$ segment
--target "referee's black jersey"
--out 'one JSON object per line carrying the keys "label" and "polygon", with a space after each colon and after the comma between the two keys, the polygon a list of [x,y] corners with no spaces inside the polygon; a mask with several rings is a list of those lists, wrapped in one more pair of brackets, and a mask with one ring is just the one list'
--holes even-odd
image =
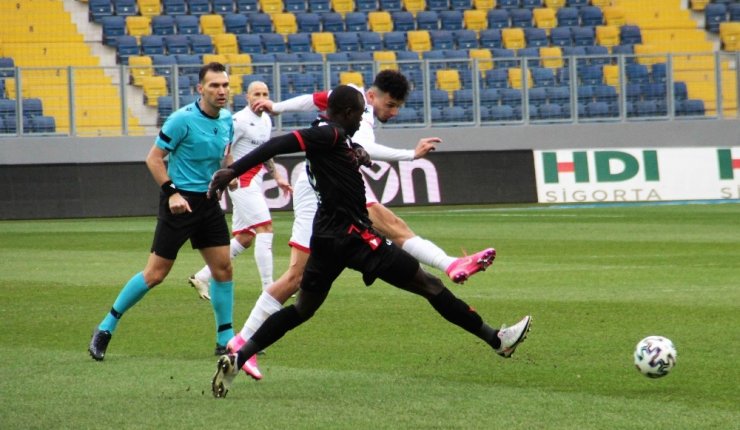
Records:
{"label": "referee's black jersey", "polygon": [[309,181],[318,195],[318,209],[313,226],[313,235],[328,237],[347,232],[350,224],[367,227],[371,225],[366,207],[365,190],[364,184],[350,139],[341,129],[331,125],[321,125],[293,132],[306,154],[306,165]]}

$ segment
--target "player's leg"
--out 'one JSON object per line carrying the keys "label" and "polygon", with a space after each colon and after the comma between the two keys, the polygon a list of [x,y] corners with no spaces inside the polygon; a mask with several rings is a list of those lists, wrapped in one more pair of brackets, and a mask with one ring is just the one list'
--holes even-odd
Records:
{"label": "player's leg", "polygon": [[[188,279],[189,285],[194,288],[201,299],[206,300],[210,300],[210,286],[209,281],[212,276],[211,270],[208,265],[204,265],[202,268]],[[254,236],[250,230],[236,235],[230,240],[229,247],[230,257],[232,260],[242,253],[244,251],[251,246]]]}
{"label": "player's leg", "polygon": [[397,245],[409,253],[422,263],[439,269],[445,272],[453,282],[462,283],[475,273],[485,270],[492,263],[495,256],[494,248],[488,248],[469,256],[459,258],[450,256],[434,243],[415,234],[401,218],[380,203],[368,205],[368,212],[374,228]]}
{"label": "player's leg", "polygon": [[272,221],[255,227],[254,248],[254,256],[261,282],[262,291],[273,283],[273,255],[272,250],[273,236],[273,232]]}

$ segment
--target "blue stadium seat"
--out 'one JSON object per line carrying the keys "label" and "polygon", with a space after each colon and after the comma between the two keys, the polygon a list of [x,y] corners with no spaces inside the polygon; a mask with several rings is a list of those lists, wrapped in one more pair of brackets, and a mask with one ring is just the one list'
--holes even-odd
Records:
{"label": "blue stadium seat", "polygon": [[473,9],[473,1],[471,0],[450,0],[450,8],[453,10],[458,10],[462,11],[466,10]]}
{"label": "blue stadium seat", "polygon": [[114,9],[112,4],[110,0],[88,0],[88,20],[94,22],[101,23],[103,18],[114,14]]}
{"label": "blue stadium seat", "polygon": [[380,9],[386,11],[391,12],[398,11],[402,10],[402,7],[401,0],[379,0]]}
{"label": "blue stadium seat", "polygon": [[545,104],[547,100],[547,93],[546,88],[542,87],[529,88],[528,95],[530,105],[539,106]]}
{"label": "blue stadium seat", "polygon": [[445,11],[450,9],[449,0],[427,0],[426,2],[427,10],[439,12],[440,11]]}
{"label": "blue stadium seat", "polygon": [[423,90],[414,90],[410,91],[405,103],[405,106],[411,107],[415,109],[420,110],[424,108],[425,103],[424,94]]}
{"label": "blue stadium seat", "polygon": [[579,8],[584,7],[589,5],[589,0],[566,0],[566,6],[570,7]]}
{"label": "blue stadium seat", "polygon": [[487,20],[489,29],[499,29],[506,28],[510,27],[510,19],[508,10],[504,9],[492,9],[487,12]]}
{"label": "blue stadium seat", "polygon": [[728,21],[727,8],[726,4],[720,3],[708,3],[704,11],[705,17],[705,29],[710,32],[717,33],[719,32],[719,27],[722,22]]}
{"label": "blue stadium seat", "polygon": [[688,100],[683,100],[676,103],[676,115],[681,116],[705,116],[705,108],[703,100],[693,99]]}
{"label": "blue stadium seat", "polygon": [[561,104],[568,103],[570,100],[570,89],[566,86],[555,86],[551,87],[547,87],[546,89],[548,101],[552,103]]}
{"label": "blue stadium seat", "polygon": [[593,85],[592,89],[595,102],[596,101],[600,101],[605,102],[611,104],[616,104],[618,97],[615,87],[609,85],[601,84],[596,84],[598,85]]}
{"label": "blue stadium seat", "polygon": [[556,69],[556,80],[559,85],[568,86],[569,86],[570,82],[570,67],[566,66],[565,66],[558,69]]}
{"label": "blue stadium seat", "polygon": [[515,120],[514,114],[513,107],[508,105],[494,105],[489,107],[487,115],[482,115],[482,121],[511,121]]}
{"label": "blue stadium seat", "polygon": [[439,12],[440,28],[444,30],[454,31],[463,29],[463,13],[459,10],[447,10]]}
{"label": "blue stadium seat", "polygon": [[517,89],[509,88],[503,88],[499,90],[501,95],[501,103],[507,105],[514,107],[521,106],[522,102],[522,91]]}
{"label": "blue stadium seat", "polygon": [[608,103],[604,102],[593,101],[586,104],[585,108],[586,118],[606,118],[614,115],[610,112]]}
{"label": "blue stadium seat", "polygon": [[284,39],[282,35],[275,33],[269,33],[262,33],[259,35],[261,39],[262,45],[264,49],[265,53],[287,53],[287,47]]}
{"label": "blue stadium seat", "polygon": [[125,18],[118,16],[110,16],[102,18],[102,26],[103,44],[110,46],[116,46],[117,38],[126,34]]}
{"label": "blue stadium seat", "polygon": [[728,7],[729,21],[734,21],[732,22],[740,21],[740,3],[728,3]]}
{"label": "blue stadium seat", "polygon": [[557,10],[556,14],[557,22],[558,27],[573,27],[580,26],[580,19],[578,9],[570,7],[564,7]]}
{"label": "blue stadium seat", "polygon": [[472,120],[472,116],[468,117],[469,116],[465,109],[459,106],[452,106],[442,110],[442,121],[452,123],[454,124],[468,121],[468,122]]}
{"label": "blue stadium seat", "polygon": [[[316,74],[323,75],[323,57],[321,54],[310,52],[299,52],[298,55],[304,72],[313,73],[315,77]],[[316,82],[323,82],[321,80]]]}
{"label": "blue stadium seat", "polygon": [[548,87],[555,86],[556,84],[555,76],[553,70],[549,68],[535,67],[530,68],[532,76],[534,85],[538,87]]}
{"label": "blue stadium seat", "polygon": [[285,0],[284,5],[285,11],[293,13],[297,15],[308,12],[308,3],[304,0]]}
{"label": "blue stadium seat", "polygon": [[313,75],[309,74],[297,74],[293,76],[293,86],[294,92],[301,93],[311,93],[315,92],[317,88],[317,84],[315,80]]}
{"label": "blue stadium seat", "polygon": [[135,0],[113,0],[115,11],[116,16],[132,16],[137,14],[137,8]]}
{"label": "blue stadium seat", "polygon": [[382,50],[383,44],[382,38],[380,33],[369,31],[365,32],[358,32],[359,42],[363,51],[373,51]]}
{"label": "blue stadium seat", "polygon": [[667,79],[667,67],[666,63],[654,63],[651,68],[650,78],[651,82],[658,83],[665,83]]}
{"label": "blue stadium seat", "polygon": [[330,53],[326,55],[326,60],[329,65],[329,73],[336,73],[350,70],[350,63],[349,65],[350,58],[348,52],[336,52],[334,53]]}
{"label": "blue stadium seat", "polygon": [[177,61],[175,55],[151,55],[153,68],[156,75],[165,76],[171,76],[173,72],[173,66],[177,66]]}
{"label": "blue stadium seat", "polygon": [[571,27],[557,27],[550,30],[550,39],[553,46],[558,46],[563,47],[568,46],[572,46],[573,42],[571,32]]}
{"label": "blue stadium seat", "polygon": [[210,14],[211,8],[209,0],[187,0],[189,13],[194,16],[200,16],[206,14]]}
{"label": "blue stadium seat", "polygon": [[479,43],[481,48],[493,49],[494,48],[502,48],[502,34],[500,29],[496,28],[488,28],[490,29],[481,30],[479,36]]}
{"label": "blue stadium seat", "polygon": [[308,0],[308,3],[310,12],[319,13],[332,11],[331,10],[330,0]]}
{"label": "blue stadium seat", "polygon": [[146,36],[141,36],[141,51],[142,55],[148,55],[165,54],[165,47],[164,43],[163,36],[159,35],[150,35]]}
{"label": "blue stadium seat", "polygon": [[167,15],[174,16],[179,15],[183,15],[187,14],[187,5],[185,0],[162,0],[162,14]]}
{"label": "blue stadium seat", "polygon": [[634,102],[641,100],[643,95],[643,85],[638,83],[627,83],[625,87],[625,96],[627,101]]}
{"label": "blue stadium seat", "polygon": [[628,83],[636,83],[645,84],[649,82],[649,72],[647,66],[642,64],[638,64],[627,64],[625,67],[625,73]]}
{"label": "blue stadium seat", "polygon": [[422,63],[418,54],[414,52],[403,50],[396,51],[396,59],[399,65],[399,69],[408,76],[410,80],[413,75],[413,81],[419,84],[423,83],[423,79],[417,78],[417,76],[422,76]]}
{"label": "blue stadium seat", "polygon": [[630,44],[630,45],[642,43],[641,31],[639,26],[633,25],[625,25],[620,28],[620,40],[621,44]]}
{"label": "blue stadium seat", "polygon": [[666,101],[667,92],[666,83],[650,83],[644,85],[644,96],[646,100],[662,101]]}
{"label": "blue stadium seat", "polygon": [[272,20],[268,14],[259,12],[257,13],[252,13],[248,15],[248,20],[250,28],[250,33],[272,33],[273,29]]}
{"label": "blue stadium seat", "polygon": [[502,48],[492,48],[491,50],[495,69],[496,68],[502,68],[519,67],[519,62],[515,58],[516,56],[514,51],[510,49]]}
{"label": "blue stadium seat", "polygon": [[486,72],[485,81],[487,88],[495,88],[500,89],[509,87],[508,76],[508,68],[494,68]]}
{"label": "blue stadium seat", "polygon": [[277,64],[280,74],[288,74],[293,75],[301,72],[302,67],[300,63],[301,61],[299,55],[296,53],[278,52],[280,53],[275,53],[275,61],[279,64]]}
{"label": "blue stadium seat", "polygon": [[595,45],[591,46],[586,46],[585,49],[586,55],[591,56],[588,60],[590,65],[604,65],[611,64],[611,59],[608,48],[600,45]]}
{"label": "blue stadium seat", "polygon": [[577,99],[579,103],[583,103],[585,104],[589,102],[593,101],[593,85],[581,85],[577,87]]}
{"label": "blue stadium seat", "polygon": [[244,75],[242,77],[242,91],[246,93],[251,82],[258,81],[263,82],[267,84],[268,88],[273,88],[273,83],[272,74],[271,72],[268,74],[262,74],[256,73],[258,74]]}
{"label": "blue stadium seat", "polygon": [[30,118],[43,115],[43,108],[41,99],[37,98],[22,98],[22,116]]}
{"label": "blue stadium seat", "polygon": [[510,9],[519,8],[520,4],[519,5],[519,0],[498,0],[496,4],[497,8],[508,9]]}
{"label": "blue stadium seat", "polygon": [[453,35],[451,31],[443,30],[430,30],[430,37],[433,50],[446,50],[455,48],[455,43]]}
{"label": "blue stadium seat", "polygon": [[151,17],[151,26],[153,35],[158,35],[162,36],[175,34],[174,17],[167,15],[159,15]]}
{"label": "blue stadium seat", "polygon": [[344,20],[339,13],[332,12],[329,12],[321,14],[322,26],[323,32],[331,32],[336,33],[345,31]]}
{"label": "blue stadium seat", "polygon": [[310,33],[302,33],[291,34],[287,35],[287,47],[290,52],[299,53],[307,53],[311,51],[311,46]]}
{"label": "blue stadium seat", "polygon": [[539,105],[537,111],[536,119],[549,120],[556,119],[560,119],[564,117],[561,105],[552,103],[544,103],[546,104]]}
{"label": "blue stadium seat", "polygon": [[593,27],[572,27],[571,32],[575,46],[587,46],[595,44],[595,36]]}
{"label": "blue stadium seat", "polygon": [[635,115],[639,117],[653,117],[658,115],[658,108],[656,102],[653,100],[642,100],[634,102],[634,107]]}
{"label": "blue stadium seat", "polygon": [[234,12],[234,7],[233,0],[212,0],[212,12],[215,14],[226,15]]}
{"label": "blue stadium seat", "polygon": [[211,37],[206,35],[198,34],[193,34],[188,36],[189,43],[192,54],[210,54],[215,53],[215,48],[212,41]]}
{"label": "blue stadium seat", "polygon": [[473,90],[469,89],[461,89],[453,92],[453,105],[458,106],[465,108],[472,108],[474,103]]}
{"label": "blue stadium seat", "polygon": [[524,8],[530,9],[530,10],[543,7],[543,0],[521,0],[521,7]]}
{"label": "blue stadium seat", "polygon": [[471,30],[464,30],[459,30],[453,31],[453,36],[457,49],[477,49],[479,46],[478,38],[475,32]]}
{"label": "blue stadium seat", "polygon": [[[257,74],[273,76],[272,75],[276,58],[274,53],[265,53],[263,54],[257,54],[251,55],[252,59],[253,69],[253,73]],[[270,88],[272,85],[272,79],[270,79]]]}
{"label": "blue stadium seat", "polygon": [[430,89],[430,103],[432,107],[443,108],[443,109],[449,107],[449,96],[447,92],[443,90],[439,89]]}
{"label": "blue stadium seat", "polygon": [[8,99],[0,99],[0,118],[7,118],[10,116],[16,116],[16,101]]}
{"label": "blue stadium seat", "polygon": [[603,70],[601,66],[595,65],[588,65],[583,67],[579,68],[578,73],[579,78],[583,85],[595,85],[603,83]]}
{"label": "blue stadium seat", "polygon": [[299,33],[308,33],[308,34],[321,31],[321,21],[320,16],[316,13],[307,12],[305,13],[296,14],[296,20]]}
{"label": "blue stadium seat", "polygon": [[403,106],[398,110],[398,114],[388,123],[408,124],[411,123],[415,123],[419,122],[419,112],[415,108],[408,106]]}
{"label": "blue stadium seat", "polygon": [[432,82],[435,83],[435,71],[442,69],[446,69],[448,67],[444,61],[447,57],[444,51],[438,50],[432,50],[421,53],[424,60],[428,60],[428,65],[429,69],[432,74]]}
{"label": "blue stadium seat", "polygon": [[359,12],[363,12],[365,13],[378,10],[378,5],[377,0],[355,0],[356,10]]}
{"label": "blue stadium seat", "polygon": [[431,11],[421,11],[417,13],[416,18],[417,30],[434,30],[439,29],[439,16],[437,12]]}
{"label": "blue stadium seat", "polygon": [[170,35],[168,36],[164,36],[164,42],[167,49],[168,54],[172,55],[181,54],[190,54],[190,47],[188,37],[184,35]]}
{"label": "blue stadium seat", "polygon": [[116,60],[118,64],[128,65],[128,57],[134,55],[140,55],[140,49],[138,44],[136,38],[132,36],[125,35],[117,37],[116,50]]}
{"label": "blue stadium seat", "polygon": [[633,63],[637,60],[632,56],[634,53],[634,49],[633,45],[627,44],[625,45],[617,45],[612,47],[612,54],[617,55],[624,54],[625,56],[624,62],[628,63]]}
{"label": "blue stadium seat", "polygon": [[224,16],[223,21],[224,21],[225,29],[227,33],[232,33],[238,35],[247,33],[247,16],[243,14],[239,13],[232,13]]}
{"label": "blue stadium seat", "polygon": [[510,18],[512,27],[527,28],[533,27],[533,14],[531,10],[522,8],[516,8],[509,11]]}
{"label": "blue stadium seat", "polygon": [[244,14],[245,13],[255,13],[260,11],[258,0],[236,0],[236,12]]}
{"label": "blue stadium seat", "polygon": [[346,14],[344,21],[345,21],[345,27],[346,31],[368,31],[368,18],[366,13],[362,12],[351,12]]}
{"label": "blue stadium seat", "polygon": [[383,37],[383,43],[386,50],[399,51],[406,50],[407,44],[406,33],[401,31],[386,32]]}
{"label": "blue stadium seat", "polygon": [[31,128],[32,132],[41,133],[55,133],[56,131],[55,118],[51,116],[37,116],[32,119],[31,124]]}
{"label": "blue stadium seat", "polygon": [[531,58],[527,61],[527,65],[531,68],[532,67],[537,67],[541,61],[536,57],[539,57],[539,48],[535,47],[528,47],[517,50],[517,57],[526,57]]}
{"label": "blue stadium seat", "polygon": [[688,94],[687,87],[686,83],[682,81],[678,81],[674,82],[674,96],[675,100],[685,100],[688,98]]}
{"label": "blue stadium seat", "polygon": [[585,6],[579,9],[579,14],[582,27],[583,26],[598,26],[604,24],[604,19],[602,10],[600,7],[592,6]]}
{"label": "blue stadium seat", "polygon": [[537,28],[531,27],[533,28],[525,28],[524,30],[527,47],[534,47],[549,46],[549,42],[547,37],[547,33],[545,29]]}
{"label": "blue stadium seat", "polygon": [[196,34],[200,33],[199,24],[199,20],[196,16],[190,15],[176,15],[175,18],[175,24],[177,28],[177,33],[182,35],[183,34]]}
{"label": "blue stadium seat", "polygon": [[489,106],[498,105],[500,102],[500,95],[498,89],[494,88],[485,88],[480,90],[479,96],[480,98],[480,104],[483,106]]}
{"label": "blue stadium seat", "polygon": [[353,31],[348,31],[346,32],[335,33],[335,38],[336,48],[338,52],[356,52],[360,50],[360,46],[359,39],[357,32]]}
{"label": "blue stadium seat", "polygon": [[243,53],[254,54],[260,54],[264,52],[264,49],[262,45],[261,39],[259,34],[238,34],[237,37],[237,41],[239,52]]}
{"label": "blue stadium seat", "polygon": [[407,11],[395,11],[391,13],[391,18],[393,22],[393,31],[410,31],[415,30],[416,26],[416,22],[414,18],[413,14]]}
{"label": "blue stadium seat", "polygon": [[[195,54],[177,54],[175,57],[175,61],[179,67],[180,78],[186,77],[190,82],[190,86],[193,87],[197,82],[197,76],[203,63],[201,55]],[[196,75],[196,82],[193,82],[191,76]],[[178,80],[178,86],[180,83]]]}

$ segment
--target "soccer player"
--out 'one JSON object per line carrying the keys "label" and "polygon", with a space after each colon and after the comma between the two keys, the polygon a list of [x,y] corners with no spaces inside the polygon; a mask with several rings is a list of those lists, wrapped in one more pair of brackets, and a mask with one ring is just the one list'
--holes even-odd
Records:
{"label": "soccer player", "polygon": [[[227,344],[227,350],[236,351],[248,339],[270,315],[278,311],[285,302],[298,290],[310,249],[311,229],[317,205],[315,193],[309,184],[309,179],[304,169],[294,184],[293,204],[295,217],[290,241],[291,253],[289,268],[277,281],[262,292],[239,333]],[[366,142],[364,146],[372,159],[391,161],[410,160],[421,158],[434,149],[439,139],[434,137],[421,139],[414,150],[401,150],[388,147],[375,142],[373,130],[375,116],[387,120],[395,116],[408,95],[409,87],[407,79],[400,73],[393,71],[383,71],[378,74],[371,88],[364,92],[366,106],[360,128],[353,136],[360,137]],[[416,236],[403,221],[377,201],[370,191],[366,196],[370,219],[376,229],[422,262],[446,271],[454,281],[461,282],[491,264],[496,252],[490,247],[472,256],[457,259],[449,256],[432,242]],[[243,369],[248,375],[258,380],[262,378],[257,361],[257,356],[249,358]],[[329,92],[301,97],[304,104],[313,106],[314,100],[324,100],[319,103],[324,109]],[[280,110],[281,103],[274,104],[267,99],[263,99],[254,104],[259,108],[273,111]],[[369,186],[365,183],[365,189],[369,192]]]}
{"label": "soccer player", "polygon": [[411,255],[385,238],[373,228],[366,205],[363,179],[358,166],[370,164],[370,158],[361,146],[351,141],[351,136],[358,130],[364,107],[363,95],[352,87],[340,85],[329,96],[327,110],[327,123],[274,138],[230,166],[215,173],[209,187],[209,195],[218,194],[231,180],[250,168],[277,155],[305,151],[312,184],[318,196],[318,210],[314,220],[310,255],[307,262],[296,303],[271,315],[257,331],[237,352],[221,356],[218,361],[217,370],[212,380],[212,390],[215,397],[224,397],[237,374],[249,357],[280,339],[285,333],[310,319],[325,300],[335,279],[348,267],[361,272],[366,285],[370,285],[378,278],[396,287],[424,297],[441,316],[488,343],[501,356],[510,357],[529,331],[531,317],[527,316],[511,327],[496,330],[485,323],[473,308],[458,298],[444,286],[441,280],[424,271]]}
{"label": "soccer player", "polygon": [[[271,216],[262,189],[263,176],[269,171],[282,191],[286,193],[292,192],[292,186],[276,171],[273,159],[262,165],[252,168],[229,185],[229,193],[233,205],[232,228],[232,238],[230,244],[230,255],[232,260],[255,243],[254,254],[263,290],[273,283],[273,259],[272,250],[273,232]],[[257,101],[269,98],[269,90],[266,84],[260,81],[253,81],[248,85],[246,97],[248,106],[233,115],[234,127],[234,136],[230,152],[227,156],[227,164],[247,154],[253,149],[269,139],[272,127],[270,116],[265,112],[255,110],[254,106]],[[194,287],[202,299],[210,301],[209,290],[210,269],[207,265],[188,279],[189,284]]]}
{"label": "soccer player", "polygon": [[[88,350],[93,359],[100,361],[104,359],[109,342],[122,316],[168,275],[183,244],[189,239],[193,248],[198,249],[212,273],[210,296],[215,316],[217,345],[225,345],[232,337],[233,289],[231,261],[229,257],[229,230],[218,199],[209,197],[207,191],[212,176],[220,167],[233,136],[232,114],[226,108],[229,96],[229,78],[223,65],[213,62],[200,68],[198,90],[200,98],[178,110],[168,117],[146,159],[146,163],[155,181],[161,188],[158,218],[150,253],[144,270],[136,274],[126,283],[101,323],[94,329]],[[169,161],[166,166],[164,160],[169,154]]]}

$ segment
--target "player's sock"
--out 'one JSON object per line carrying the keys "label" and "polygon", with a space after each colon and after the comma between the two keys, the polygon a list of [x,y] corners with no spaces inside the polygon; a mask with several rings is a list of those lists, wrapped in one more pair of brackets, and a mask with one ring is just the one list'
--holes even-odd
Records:
{"label": "player's sock", "polygon": [[110,312],[108,313],[99,326],[99,330],[106,330],[112,333],[114,332],[120,319],[124,313],[136,304],[149,290],[144,279],[143,272],[139,272],[128,281],[120,292],[113,305]]}
{"label": "player's sock", "polygon": [[210,280],[210,291],[211,301],[214,312],[217,330],[217,344],[224,346],[234,335],[232,323],[233,315],[233,281],[219,282],[212,278]]}
{"label": "player's sock", "polygon": [[242,349],[245,353],[246,359],[257,353],[260,349],[265,349],[280,339],[289,331],[303,323],[305,320],[298,312],[294,304],[282,309],[268,318]]}
{"label": "player's sock", "polygon": [[[232,260],[246,249],[240,244],[236,238],[232,238],[230,242],[230,257]],[[208,282],[212,275],[210,268],[206,265],[193,276],[201,282]]]}
{"label": "player's sock", "polygon": [[241,329],[240,334],[243,339],[249,339],[259,328],[269,316],[279,311],[282,306],[279,301],[278,301],[265,291],[263,291],[254,306],[242,329]]}
{"label": "player's sock", "polygon": [[263,291],[273,283],[273,258],[272,251],[273,233],[257,233],[255,239],[255,246],[254,255],[260,277],[262,284]]}
{"label": "player's sock", "polygon": [[452,323],[457,325],[485,341],[494,348],[498,348],[500,344],[494,347],[494,343],[499,342],[496,335],[496,331],[486,324],[473,308],[463,301],[458,298],[450,291],[446,287],[442,292],[428,300],[430,304],[447,320]]}
{"label": "player's sock", "polygon": [[444,271],[457,259],[447,255],[446,252],[430,241],[422,238],[418,236],[414,236],[413,238],[406,240],[402,246],[403,249],[417,259],[418,261],[431,267],[435,267],[443,271]]}

